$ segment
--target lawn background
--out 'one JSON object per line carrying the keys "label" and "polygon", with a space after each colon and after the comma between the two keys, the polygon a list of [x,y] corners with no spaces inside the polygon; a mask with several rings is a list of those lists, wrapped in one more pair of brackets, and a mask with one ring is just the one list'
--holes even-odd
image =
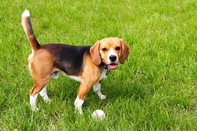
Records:
{"label": "lawn background", "polygon": [[[0,130],[5,131],[17,130],[21,131],[44,130],[50,130],[54,131],[61,130],[108,130],[112,131],[150,130],[197,130],[197,103],[196,105],[197,91],[196,89],[197,81],[197,4],[196,0],[137,0],[115,0],[117,1],[94,0],[90,1],[86,0],[67,1],[59,0],[31,0],[27,1],[17,0],[13,1],[12,0],[1,1],[0,8],[0,103]],[[38,100],[39,112],[31,112],[29,104],[29,91],[33,83],[27,67],[27,58],[31,51],[30,46],[21,25],[21,14],[27,8],[31,14],[31,19],[34,31],[37,38],[40,43],[56,42],[61,43],[66,43],[74,45],[92,45],[98,40],[111,36],[123,38],[130,46],[131,52],[124,65],[119,65],[118,69],[110,72],[109,77],[102,82],[102,92],[107,95],[107,100],[101,102],[91,89],[83,106],[84,115],[80,116],[74,113],[74,100],[75,100],[79,83],[61,75],[58,80],[51,79],[48,86],[48,94],[52,101],[50,104],[45,104],[39,96]],[[92,112],[97,109],[101,109],[105,111],[106,115],[106,120],[97,122],[91,118]]]}

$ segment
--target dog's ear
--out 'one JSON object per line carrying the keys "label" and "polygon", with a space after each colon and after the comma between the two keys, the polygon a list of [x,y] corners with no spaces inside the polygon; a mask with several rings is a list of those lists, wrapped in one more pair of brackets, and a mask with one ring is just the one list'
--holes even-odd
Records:
{"label": "dog's ear", "polygon": [[99,51],[100,45],[100,41],[97,41],[90,49],[90,54],[94,63],[97,65],[100,65],[101,63],[101,57]]}
{"label": "dog's ear", "polygon": [[124,64],[125,59],[127,58],[130,52],[130,48],[126,43],[124,40],[120,39],[121,45],[121,49],[120,62],[122,64]]}

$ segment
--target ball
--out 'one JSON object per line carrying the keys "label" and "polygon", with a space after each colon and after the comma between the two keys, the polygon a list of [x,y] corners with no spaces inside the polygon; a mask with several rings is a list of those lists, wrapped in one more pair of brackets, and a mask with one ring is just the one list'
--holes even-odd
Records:
{"label": "ball", "polygon": [[103,111],[99,109],[97,110],[96,110],[92,113],[92,117],[97,120],[104,120],[105,119],[105,115],[104,111]]}

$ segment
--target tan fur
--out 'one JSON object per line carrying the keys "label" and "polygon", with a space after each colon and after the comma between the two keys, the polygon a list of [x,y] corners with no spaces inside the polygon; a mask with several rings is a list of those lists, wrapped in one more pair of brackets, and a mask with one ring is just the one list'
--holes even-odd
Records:
{"label": "tan fur", "polygon": [[98,82],[96,81],[98,81],[103,70],[103,69],[98,68],[97,65],[95,65],[92,61],[92,59],[90,55],[87,55],[84,60],[84,69],[81,76],[82,76],[82,80],[79,88],[78,95],[79,98],[84,100],[85,99],[87,94],[94,84]]}
{"label": "tan fur", "polygon": [[130,52],[130,48],[126,43],[124,40],[120,39],[121,47],[121,53],[119,57],[120,57],[120,63],[123,64],[124,64],[125,59],[127,58]]}
{"label": "tan fur", "polygon": [[100,51],[99,47],[100,49],[100,41],[97,41],[90,49],[90,55],[91,53],[92,60],[96,65],[100,65],[101,63],[101,59],[99,49]]}
{"label": "tan fur", "polygon": [[45,50],[39,49],[41,50],[37,50],[34,54],[34,56],[30,55],[28,59],[29,63],[29,69],[33,79],[34,83],[34,85],[30,91],[30,95],[34,96],[36,94],[41,91],[48,82],[49,79],[51,74],[56,70],[57,70],[53,65],[54,58]]}

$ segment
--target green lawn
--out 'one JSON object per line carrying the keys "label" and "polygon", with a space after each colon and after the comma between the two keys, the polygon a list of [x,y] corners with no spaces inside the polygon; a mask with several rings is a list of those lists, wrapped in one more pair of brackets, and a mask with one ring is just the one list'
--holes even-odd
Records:
{"label": "green lawn", "polygon": [[[75,1],[63,0],[30,0],[27,2],[20,0],[6,0],[1,2],[0,7],[0,104],[0,130],[5,131],[67,131],[71,130],[76,131],[95,131],[99,130],[120,131],[130,131],[134,130],[138,131],[153,130],[164,131],[168,130],[177,131],[192,131],[197,130],[197,91],[196,87],[197,83],[197,4],[196,0],[118,0],[115,1],[111,0],[79,0]],[[118,69],[110,72],[109,77],[102,82],[102,91],[107,97],[106,101],[102,101],[97,97],[91,89],[83,106],[84,115],[82,116],[74,113],[74,101],[76,97],[79,83],[61,75],[58,80],[51,79],[48,85],[48,94],[52,101],[50,104],[45,104],[39,96],[37,103],[39,107],[39,111],[33,113],[30,109],[29,100],[29,91],[33,84],[27,65],[27,58],[31,51],[30,45],[22,28],[21,23],[21,14],[26,8],[30,11],[33,28],[37,38],[40,43],[56,42],[77,45],[92,45],[98,40],[112,36],[124,39],[130,46],[131,52],[124,65],[119,65]],[[91,118],[91,114],[95,109],[102,109],[106,114],[106,120],[97,122]]]}

